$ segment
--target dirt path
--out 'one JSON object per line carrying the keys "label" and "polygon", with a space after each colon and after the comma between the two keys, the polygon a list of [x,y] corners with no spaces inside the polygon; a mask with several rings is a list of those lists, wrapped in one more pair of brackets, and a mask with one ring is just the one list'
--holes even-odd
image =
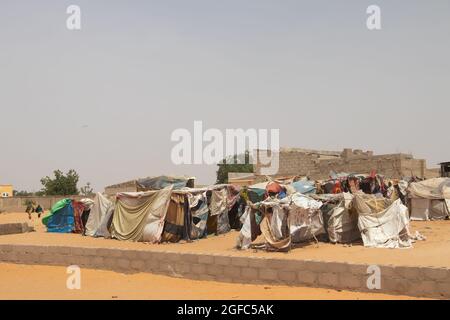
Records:
{"label": "dirt path", "polygon": [[190,299],[195,300],[210,299],[219,300],[230,299],[235,300],[248,299],[257,300],[268,299],[273,300],[282,299],[416,299],[410,297],[389,295],[376,293],[363,293],[325,289],[268,285],[238,284],[182,279],[144,273],[132,274],[124,274],[108,271],[85,269],[81,269],[81,290],[69,290],[66,286],[68,275],[65,267],[9,264],[0,263],[0,299]]}

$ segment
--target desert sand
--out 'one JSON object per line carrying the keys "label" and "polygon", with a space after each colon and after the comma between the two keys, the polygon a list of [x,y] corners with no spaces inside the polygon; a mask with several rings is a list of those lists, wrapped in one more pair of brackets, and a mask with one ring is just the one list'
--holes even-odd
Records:
{"label": "desert sand", "polygon": [[153,299],[178,299],[201,300],[205,299],[222,300],[228,299],[233,300],[249,299],[253,300],[302,299],[362,299],[366,300],[391,299],[418,299],[404,296],[397,296],[375,293],[364,293],[315,288],[282,286],[226,283],[183,279],[145,273],[129,274],[123,274],[109,271],[86,269],[81,269],[81,288],[69,290],[66,286],[68,275],[65,267],[10,264],[0,263],[0,299]]}
{"label": "desert sand", "polygon": [[[315,288],[249,284],[241,284],[183,279],[145,273],[123,274],[110,271],[87,269],[82,269],[82,290],[70,290],[66,288],[67,273],[65,267],[10,264],[0,263],[0,299],[219,299],[417,299],[415,298],[374,293],[364,293]],[[252,250],[242,251],[233,249],[238,232],[234,231],[224,235],[211,237],[189,243],[163,244],[149,244],[87,237],[76,234],[54,234],[45,232],[45,228],[35,213],[30,221],[26,213],[2,213],[0,217],[0,223],[26,222],[36,230],[29,233],[0,236],[0,243],[59,245],[89,247],[104,247],[170,251],[177,252],[212,252],[230,255],[244,255],[274,257],[290,259],[311,259],[325,261],[333,261],[386,264],[434,266],[450,267],[450,221],[411,222],[411,227],[427,237],[426,241],[415,242],[413,249],[377,249],[365,248],[360,242],[349,246],[321,243],[309,243],[294,249],[288,253],[273,253]]]}

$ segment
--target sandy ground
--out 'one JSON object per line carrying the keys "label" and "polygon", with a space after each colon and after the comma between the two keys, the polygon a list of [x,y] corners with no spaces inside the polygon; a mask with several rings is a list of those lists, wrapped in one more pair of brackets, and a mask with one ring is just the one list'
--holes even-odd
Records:
{"label": "sandy ground", "polygon": [[290,299],[294,300],[307,299],[350,299],[354,300],[415,299],[411,297],[397,296],[375,293],[364,293],[314,288],[265,285],[239,284],[182,279],[144,273],[132,274],[123,274],[109,271],[86,269],[81,269],[81,289],[67,290],[66,283],[68,276],[65,267],[10,264],[0,263],[0,299],[130,299],[177,299],[200,300],[206,299],[221,300],[265,300]]}
{"label": "sandy ground", "polygon": [[255,256],[274,257],[290,259],[310,259],[322,261],[332,261],[362,263],[385,264],[412,266],[450,267],[450,221],[417,221],[411,223],[413,231],[417,230],[427,237],[427,241],[419,241],[414,244],[414,248],[408,249],[386,249],[364,248],[361,243],[350,246],[336,245],[325,243],[310,243],[294,249],[288,253],[272,253],[252,250],[242,251],[234,249],[235,243],[238,233],[234,231],[224,235],[211,237],[190,243],[162,244],[148,244],[99,238],[84,237],[77,234],[53,234],[45,232],[45,228],[37,218],[37,215],[33,214],[33,218],[30,222],[26,213],[0,214],[0,223],[28,221],[30,225],[35,227],[36,232],[21,234],[0,236],[0,243],[37,244],[91,247],[104,247],[170,251],[179,252],[212,252],[240,256]]}

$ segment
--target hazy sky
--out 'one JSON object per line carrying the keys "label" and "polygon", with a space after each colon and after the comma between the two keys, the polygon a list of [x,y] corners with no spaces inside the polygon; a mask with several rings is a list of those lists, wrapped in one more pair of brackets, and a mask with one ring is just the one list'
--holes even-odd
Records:
{"label": "hazy sky", "polygon": [[[281,146],[337,150],[347,147],[372,150],[376,153],[410,152],[427,160],[429,167],[450,159],[449,134],[450,106],[450,0],[416,1],[334,1],[227,0],[131,1],[43,1],[0,0],[0,183],[12,183],[16,189],[40,190],[40,178],[59,168],[64,171],[73,168],[80,174],[80,186],[90,180],[96,190],[101,191],[107,185],[139,177],[164,174],[197,175],[199,183],[214,183],[216,166],[188,165],[178,166],[171,163],[170,152],[175,143],[170,141],[171,132],[177,128],[193,129],[193,120],[202,120],[205,128],[279,128]],[[66,27],[66,9],[71,3],[81,6],[82,30],[70,32]],[[371,3],[381,6],[382,30],[370,32],[366,27],[366,9]]]}

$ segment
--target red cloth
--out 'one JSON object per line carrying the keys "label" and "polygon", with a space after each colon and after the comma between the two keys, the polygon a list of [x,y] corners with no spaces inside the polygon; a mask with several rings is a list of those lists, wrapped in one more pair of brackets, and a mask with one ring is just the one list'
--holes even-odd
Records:
{"label": "red cloth", "polygon": [[277,193],[281,192],[282,189],[280,185],[276,182],[272,181],[273,182],[268,183],[266,187],[266,193]]}
{"label": "red cloth", "polygon": [[76,233],[81,233],[85,230],[84,229],[81,216],[84,210],[84,205],[80,202],[73,200],[72,199],[72,204],[74,212],[74,227],[73,232]]}

